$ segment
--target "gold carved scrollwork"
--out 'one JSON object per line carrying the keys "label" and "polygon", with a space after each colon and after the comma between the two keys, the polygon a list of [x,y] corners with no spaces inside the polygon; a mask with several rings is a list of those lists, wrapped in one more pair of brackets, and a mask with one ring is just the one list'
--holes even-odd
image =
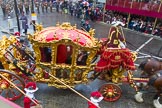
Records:
{"label": "gold carved scrollwork", "polygon": [[0,40],[0,58],[2,58],[3,57],[5,53],[7,48],[9,48],[9,46],[16,43],[17,41],[16,37],[12,36],[11,35],[8,39],[5,35],[4,37],[3,35],[2,40]]}
{"label": "gold carved scrollwork", "polygon": [[[15,55],[14,54],[18,51],[14,49],[16,48],[13,47],[11,46],[17,43],[17,40],[15,36],[10,36],[8,39],[7,36],[3,36],[2,39],[1,41],[0,39],[0,60],[2,63],[5,69],[6,69],[10,70],[10,66],[11,67],[9,63],[8,64],[8,60],[10,60],[10,58],[12,62],[12,58],[13,57],[8,57],[7,56],[6,53],[8,52],[12,53],[15,58]],[[8,58],[8,59],[5,58],[7,57]]]}
{"label": "gold carved scrollwork", "polygon": [[39,81],[40,80],[44,77],[43,76],[42,68],[38,67],[37,67],[35,71],[36,71],[35,78],[35,80]]}
{"label": "gold carved scrollwork", "polygon": [[76,23],[73,27],[75,30],[77,27]]}
{"label": "gold carved scrollwork", "polygon": [[135,62],[137,58],[137,54],[139,53],[136,52],[131,52],[132,54],[132,58],[134,62]]}
{"label": "gold carved scrollwork", "polygon": [[40,51],[38,45],[33,45],[33,48],[35,52],[35,55],[37,63],[39,63],[41,58]]}
{"label": "gold carved scrollwork", "polygon": [[94,37],[95,33],[95,29],[90,28],[90,29],[89,33],[91,37]]}
{"label": "gold carved scrollwork", "polygon": [[62,23],[60,26],[61,29],[67,30],[71,30],[76,28],[76,24],[75,26],[70,26],[72,25],[68,22],[64,22],[66,23]]}
{"label": "gold carved scrollwork", "polygon": [[43,29],[43,25],[41,24],[37,24],[35,25],[36,27],[36,31],[38,32],[42,30]]}

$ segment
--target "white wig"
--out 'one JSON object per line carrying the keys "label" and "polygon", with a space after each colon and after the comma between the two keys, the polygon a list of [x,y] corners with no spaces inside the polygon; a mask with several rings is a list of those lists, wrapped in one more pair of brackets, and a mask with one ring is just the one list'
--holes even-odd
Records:
{"label": "white wig", "polygon": [[119,21],[113,21],[111,24],[114,26],[119,26],[117,25],[125,26],[125,24],[123,22]]}

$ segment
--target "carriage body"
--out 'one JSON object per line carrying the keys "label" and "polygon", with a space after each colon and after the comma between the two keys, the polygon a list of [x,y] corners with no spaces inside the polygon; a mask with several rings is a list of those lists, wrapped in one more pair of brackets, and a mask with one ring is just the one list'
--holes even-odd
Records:
{"label": "carriage body", "polygon": [[[99,44],[95,38],[87,32],[81,31],[83,30],[76,29],[76,26],[71,26],[70,23],[64,23],[60,25],[58,24],[57,23],[56,27],[49,27],[41,30],[36,33],[32,36],[32,34],[29,38],[30,41],[34,50],[36,59],[36,68],[38,69],[35,75],[35,81],[40,82],[48,83],[51,87],[52,86],[59,88],[66,89],[67,87],[51,77],[49,76],[51,75],[56,77],[71,87],[73,87],[77,84],[85,83],[88,82],[87,76],[90,71],[93,70],[94,64],[91,63],[99,48]],[[79,60],[80,55],[83,56],[80,54],[84,54],[82,59],[85,57],[85,61]]]}

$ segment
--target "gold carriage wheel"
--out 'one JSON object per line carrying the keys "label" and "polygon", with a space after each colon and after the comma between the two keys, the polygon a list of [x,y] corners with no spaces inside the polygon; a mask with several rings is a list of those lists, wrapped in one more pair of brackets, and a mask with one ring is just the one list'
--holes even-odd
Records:
{"label": "gold carriage wheel", "polygon": [[[14,101],[20,98],[22,98],[20,97],[24,95],[19,91],[11,84],[6,80],[4,79],[0,76],[0,95],[7,99],[11,101]],[[16,86],[23,91],[24,91],[25,84],[23,80],[18,76],[14,73],[10,71],[2,69],[0,69],[0,74],[2,75],[10,81]]]}
{"label": "gold carriage wheel", "polygon": [[107,83],[103,85],[102,85],[99,90],[99,91],[103,96],[105,101],[111,102],[118,101],[116,100],[120,99],[122,92],[122,90],[121,90],[120,86],[117,85],[113,83]]}

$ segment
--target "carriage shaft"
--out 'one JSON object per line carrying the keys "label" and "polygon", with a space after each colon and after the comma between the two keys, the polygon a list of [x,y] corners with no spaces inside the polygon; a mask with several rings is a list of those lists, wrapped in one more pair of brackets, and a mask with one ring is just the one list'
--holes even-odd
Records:
{"label": "carriage shaft", "polygon": [[131,78],[135,81],[148,82],[149,80],[149,78]]}

